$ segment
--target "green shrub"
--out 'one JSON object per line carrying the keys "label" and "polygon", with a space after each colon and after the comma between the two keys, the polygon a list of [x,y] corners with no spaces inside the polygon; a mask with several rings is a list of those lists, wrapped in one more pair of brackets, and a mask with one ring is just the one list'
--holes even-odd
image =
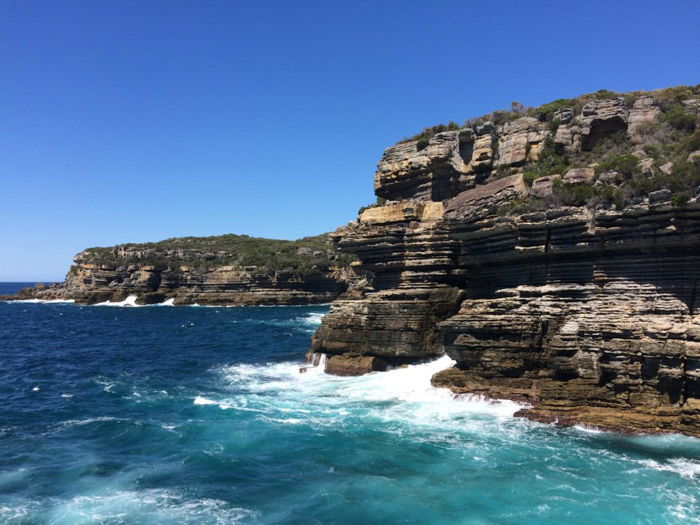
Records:
{"label": "green shrub", "polygon": [[685,111],[683,107],[676,105],[669,109],[664,115],[664,121],[666,122],[674,128],[681,131],[690,132],[694,131],[697,125],[695,116]]}
{"label": "green shrub", "polygon": [[545,200],[533,197],[526,197],[528,198],[517,199],[509,202],[499,207],[496,213],[499,216],[504,216],[512,214],[520,214],[538,211],[546,209],[547,205]]}
{"label": "green shrub", "polygon": [[604,160],[599,163],[595,170],[597,174],[608,171],[617,171],[626,177],[631,177],[636,172],[639,162],[638,158],[631,154],[623,154],[619,155],[615,155]]}
{"label": "green shrub", "polygon": [[619,94],[615,92],[606,89],[602,89],[595,92],[595,93],[596,98],[602,100],[607,99],[611,99],[619,96]]}
{"label": "green shrub", "polygon": [[574,185],[556,184],[553,187],[554,192],[559,198],[564,205],[573,206],[582,206],[588,204],[596,194],[594,187],[587,184]]}
{"label": "green shrub", "polygon": [[416,147],[417,151],[420,151],[424,149],[429,145],[429,140],[431,139],[427,138],[423,137],[423,138],[418,139],[416,143]]}
{"label": "green shrub", "polygon": [[447,131],[455,131],[460,129],[460,125],[450,120],[447,125],[441,124],[426,128],[419,133],[414,135],[409,138],[405,138],[397,143],[404,143],[412,141],[418,141],[421,147],[418,147],[418,150],[424,149],[428,145],[428,141],[437,134]]}
{"label": "green shrub", "polygon": [[523,174],[523,179],[525,183],[529,186],[532,186],[532,184],[536,179],[540,177],[540,176],[539,172],[535,171],[525,171]]}
{"label": "green shrub", "polygon": [[494,111],[491,115],[491,119],[495,125],[499,125],[514,121],[522,116],[516,112],[501,110],[497,110],[499,111]]}
{"label": "green shrub", "polygon": [[574,105],[573,99],[559,99],[530,110],[528,113],[542,122],[552,121],[555,113],[564,109],[571,108],[573,109]]}
{"label": "green shrub", "polygon": [[692,152],[700,149],[700,128],[691,135],[686,138],[682,143],[682,149],[688,152]]}
{"label": "green shrub", "polygon": [[671,198],[672,203],[676,206],[680,206],[684,205],[689,201],[690,197],[690,192],[686,191],[681,192],[672,193]]}

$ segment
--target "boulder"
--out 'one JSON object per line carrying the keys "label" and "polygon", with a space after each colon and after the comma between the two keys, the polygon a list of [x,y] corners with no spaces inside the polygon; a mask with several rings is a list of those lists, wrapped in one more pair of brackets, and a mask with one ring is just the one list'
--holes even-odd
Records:
{"label": "boulder", "polygon": [[526,196],[528,191],[522,174],[516,174],[495,181],[488,184],[478,186],[470,190],[465,191],[448,201],[445,208],[445,217],[449,219],[465,218],[482,213],[486,210],[496,208],[510,201]]}
{"label": "boulder", "polygon": [[595,170],[592,168],[575,168],[567,171],[563,178],[564,184],[574,184],[591,183],[595,176]]}
{"label": "boulder", "polygon": [[371,356],[334,355],[327,358],[324,370],[326,373],[339,376],[357,376],[376,371],[385,371],[388,367],[388,362],[382,358]]}
{"label": "boulder", "polygon": [[602,184],[607,184],[611,185],[620,183],[623,178],[621,174],[617,171],[606,171],[599,174],[596,181]]}
{"label": "boulder", "polygon": [[656,191],[650,192],[648,197],[650,204],[656,204],[670,200],[672,193],[669,189],[661,189]]}
{"label": "boulder", "polygon": [[533,181],[530,193],[533,196],[539,198],[545,198],[553,194],[553,190],[554,182],[557,180],[561,180],[561,175],[557,174],[547,176],[539,177]]}
{"label": "boulder", "polygon": [[668,175],[672,174],[674,163],[669,161],[660,166],[659,165],[659,170],[665,174]]}

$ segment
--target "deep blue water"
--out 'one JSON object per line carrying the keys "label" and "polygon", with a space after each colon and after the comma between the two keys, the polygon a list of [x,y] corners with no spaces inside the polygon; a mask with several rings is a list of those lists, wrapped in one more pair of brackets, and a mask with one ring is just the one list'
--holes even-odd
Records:
{"label": "deep blue water", "polygon": [[492,404],[476,399],[457,399],[428,385],[431,374],[449,365],[448,360],[357,378],[336,378],[314,371],[299,375],[298,364],[326,307],[222,308],[153,306],[137,308],[0,302],[0,523],[446,523],[700,523],[700,440],[678,436],[626,436],[547,426],[510,417],[517,407],[511,403]]}

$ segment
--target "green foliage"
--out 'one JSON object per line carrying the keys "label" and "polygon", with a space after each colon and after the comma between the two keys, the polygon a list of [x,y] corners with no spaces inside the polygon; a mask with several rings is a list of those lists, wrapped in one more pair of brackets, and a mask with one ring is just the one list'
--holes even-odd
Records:
{"label": "green foliage", "polygon": [[652,94],[663,112],[667,112],[673,108],[678,106],[685,100],[695,97],[698,93],[698,86],[691,87],[689,86],[678,86],[652,92]]}
{"label": "green foliage", "polygon": [[629,181],[629,185],[636,195],[647,195],[651,192],[661,189],[669,189],[674,195],[678,195],[677,200],[681,199],[681,195],[686,196],[688,199],[699,185],[700,187],[700,168],[688,162],[679,161],[674,166],[670,174],[659,172],[651,176],[641,174],[637,174]]}
{"label": "green foliage", "polygon": [[527,182],[528,177],[532,180],[539,177],[554,174],[564,174],[570,167],[570,161],[567,155],[561,154],[557,152],[554,142],[551,136],[547,136],[545,139],[537,161],[527,164],[524,169],[524,176]]}
{"label": "green foliage", "polygon": [[528,170],[523,173],[523,177],[524,181],[528,186],[532,186],[532,184],[535,180],[541,176],[538,171],[534,170]]}
{"label": "green foliage", "polygon": [[619,94],[615,92],[605,89],[600,89],[602,90],[598,90],[595,94],[597,99],[603,100],[607,99],[611,99],[619,96]]}
{"label": "green foliage", "polygon": [[691,135],[682,141],[682,149],[688,152],[692,152],[700,149],[700,128]]}
{"label": "green foliage", "polygon": [[636,173],[639,162],[638,158],[631,154],[619,154],[608,157],[601,161],[595,169],[597,174],[608,171],[617,171],[626,177],[630,177]]}
{"label": "green foliage", "polygon": [[448,124],[441,124],[426,128],[419,133],[407,138],[402,139],[399,143],[404,143],[412,141],[418,141],[417,148],[419,151],[427,147],[429,140],[437,134],[447,131],[455,131],[460,129],[459,125],[453,121],[449,121]]}
{"label": "green foliage", "polygon": [[664,121],[666,122],[674,128],[679,130],[691,132],[695,130],[697,124],[696,121],[696,117],[688,112],[682,107],[678,105],[674,105],[669,110],[664,113]]}
{"label": "green foliage", "polygon": [[588,204],[596,195],[596,191],[593,186],[586,184],[571,185],[561,184],[557,184],[553,186],[553,190],[556,196],[561,200],[562,204],[569,206],[582,206]]}
{"label": "green foliage", "polygon": [[547,208],[547,202],[543,199],[532,197],[525,197],[527,198],[517,199],[512,201],[500,207],[497,211],[497,215],[502,216],[513,214],[518,214],[529,213],[543,210]]}
{"label": "green foliage", "polygon": [[499,125],[514,121],[522,116],[521,114],[515,112],[502,110],[492,112],[490,121],[491,120],[495,125]]}
{"label": "green foliage", "polygon": [[[564,175],[569,169],[596,165],[596,173],[615,171],[622,175],[605,183],[568,185],[555,181],[552,195],[543,199],[527,199],[509,204],[498,213],[509,213],[563,205],[599,207],[615,206],[619,208],[642,202],[650,192],[665,188],[671,190],[673,202],[680,205],[693,197],[700,182],[697,165],[686,162],[689,153],[700,149],[700,129],[697,113],[682,102],[700,97],[700,86],[682,86],[649,92],[636,92],[621,94],[606,89],[574,98],[556,100],[535,108],[527,108],[519,103],[512,103],[510,110],[496,111],[478,118],[467,120],[465,125],[473,127],[488,121],[500,126],[524,115],[537,118],[548,131],[536,161],[530,161],[522,167],[525,183],[531,185],[539,177],[557,173]],[[626,107],[631,108],[636,100],[643,95],[652,95],[662,112],[659,118],[637,127],[633,143],[625,128],[598,136],[589,151],[567,151],[560,145],[554,143],[553,137],[562,124],[555,116],[563,110],[571,109],[574,114],[572,126],[576,126],[583,107],[589,102],[622,97]],[[455,123],[425,129],[408,140],[416,140],[419,149],[427,146],[429,141],[436,133],[458,127]],[[643,174],[639,166],[639,155],[631,153],[641,149],[654,161],[655,172]],[[487,175],[489,181],[514,173],[516,168],[498,163]],[[670,174],[661,173],[658,167],[672,161],[674,168]]]}
{"label": "green foliage", "polygon": [[[305,238],[294,241],[249,237],[245,235],[228,234],[219,236],[174,238],[154,243],[128,244],[105,248],[93,248],[86,250],[80,262],[95,264],[104,264],[116,267],[132,265],[151,265],[162,270],[168,269],[173,270],[183,265],[198,268],[211,268],[230,265],[242,269],[246,268],[254,274],[273,276],[281,273],[306,276],[320,274],[322,269],[326,269],[331,266],[348,264],[352,258],[339,254],[327,235]],[[118,256],[119,251],[125,251],[128,256]]]}
{"label": "green foliage", "polygon": [[428,138],[422,137],[424,138],[419,138],[416,143],[416,147],[417,151],[420,151],[426,148],[429,144],[429,138]]}
{"label": "green foliage", "polygon": [[671,202],[676,206],[681,206],[685,204],[689,201],[690,197],[690,193],[686,191],[682,192],[676,192],[671,195]]}
{"label": "green foliage", "polygon": [[643,147],[643,151],[649,156],[655,159],[661,158],[660,157],[661,152],[659,146],[655,145],[648,144]]}
{"label": "green foliage", "polygon": [[571,108],[573,109],[574,105],[573,99],[559,99],[530,110],[530,115],[543,122],[548,121],[552,121],[555,113],[564,109]]}
{"label": "green foliage", "polygon": [[606,185],[594,187],[595,195],[590,202],[593,204],[598,204],[607,207],[614,204],[618,209],[622,209],[626,204],[626,198],[623,190],[614,186]]}

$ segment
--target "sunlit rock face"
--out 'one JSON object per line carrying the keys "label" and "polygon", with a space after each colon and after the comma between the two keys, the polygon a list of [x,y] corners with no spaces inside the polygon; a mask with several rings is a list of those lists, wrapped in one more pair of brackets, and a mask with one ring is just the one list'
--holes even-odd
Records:
{"label": "sunlit rock face", "polygon": [[[351,374],[380,370],[446,353],[456,362],[454,367],[434,375],[433,384],[458,392],[521,400],[532,405],[520,415],[561,424],[586,423],[619,430],[670,431],[700,435],[700,317],[698,313],[697,284],[700,279],[700,205],[695,197],[673,200],[670,190],[644,190],[621,203],[602,202],[598,195],[623,193],[630,174],[597,165],[616,156],[630,164],[635,178],[647,168],[650,177],[661,177],[663,160],[646,156],[637,144],[650,142],[650,130],[664,120],[654,93],[589,101],[577,108],[564,108],[554,113],[555,123],[524,116],[499,124],[484,122],[472,128],[438,133],[428,140],[403,142],[386,150],[379,163],[373,186],[384,204],[364,209],[356,221],[338,232],[340,250],[354,255],[365,278],[334,303],[313,339],[311,357],[326,353],[328,373]],[[569,163],[564,170],[532,173],[552,151],[569,159],[587,159],[587,163]],[[574,194],[588,200],[577,203],[563,202],[558,196]],[[622,147],[637,148],[631,156]]]}

